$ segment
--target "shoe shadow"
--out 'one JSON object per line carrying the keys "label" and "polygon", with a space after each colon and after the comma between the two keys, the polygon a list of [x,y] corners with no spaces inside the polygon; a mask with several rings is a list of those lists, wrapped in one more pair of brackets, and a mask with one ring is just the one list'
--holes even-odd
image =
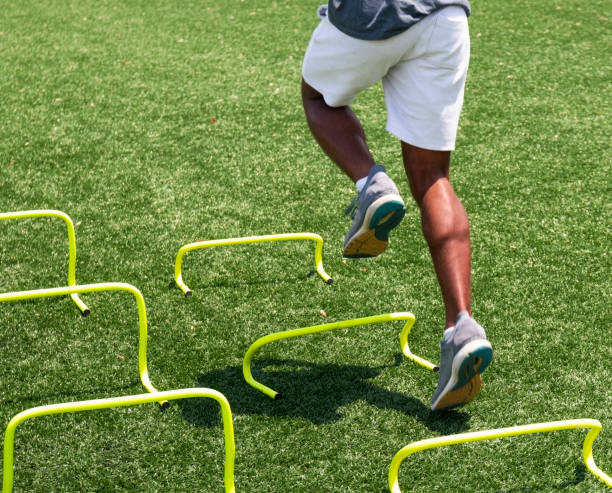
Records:
{"label": "shoe shadow", "polygon": [[[431,430],[443,434],[457,433],[468,429],[469,413],[454,411],[442,413],[433,411],[416,398],[382,388],[370,382],[386,368],[399,365],[405,359],[399,353],[393,366],[373,367],[355,365],[319,364],[304,361],[271,359],[258,359],[256,365],[252,370],[254,378],[280,391],[282,395],[276,399],[271,399],[246,383],[243,377],[242,368],[236,366],[204,373],[197,378],[197,386],[214,388],[226,396],[235,415],[264,415],[272,417],[302,418],[318,425],[337,421],[343,418],[341,408],[355,401],[365,401],[378,408],[396,410],[408,416],[415,417]],[[217,426],[220,422],[218,406],[207,400],[194,399],[179,401],[185,420],[197,426],[204,427]]]}

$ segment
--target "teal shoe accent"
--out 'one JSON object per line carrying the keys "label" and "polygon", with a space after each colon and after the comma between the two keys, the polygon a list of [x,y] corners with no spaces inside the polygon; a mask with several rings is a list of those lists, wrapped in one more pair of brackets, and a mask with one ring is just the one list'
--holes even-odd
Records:
{"label": "teal shoe accent", "polygon": [[463,360],[459,366],[457,383],[452,387],[451,391],[456,390],[462,387],[472,380],[477,373],[481,374],[485,371],[492,359],[493,352],[490,346],[482,346],[471,351],[468,357]]}
{"label": "teal shoe accent", "polygon": [[374,214],[370,222],[369,227],[371,229],[375,229],[375,237],[382,241],[388,241],[390,231],[400,224],[405,214],[405,207],[403,202],[394,200],[386,203],[379,207]]}

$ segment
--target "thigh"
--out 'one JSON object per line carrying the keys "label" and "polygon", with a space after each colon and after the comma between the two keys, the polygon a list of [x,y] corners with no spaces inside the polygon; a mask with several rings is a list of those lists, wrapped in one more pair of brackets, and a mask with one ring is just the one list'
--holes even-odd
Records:
{"label": "thigh", "polygon": [[397,62],[397,54],[393,51],[392,43],[385,41],[368,41],[351,37],[342,32],[330,23],[328,19],[323,19],[313,33],[303,61],[302,74],[303,78],[309,85],[322,94],[328,106],[336,107],[349,105],[357,95],[361,91],[380,81],[392,65]]}
{"label": "thigh", "polygon": [[422,21],[419,44],[398,63],[389,70],[383,81],[388,112],[387,129],[403,141],[425,149],[448,151],[454,149],[459,118],[463,102],[464,86],[468,68],[470,47],[467,18],[463,9],[456,7],[447,7]]}

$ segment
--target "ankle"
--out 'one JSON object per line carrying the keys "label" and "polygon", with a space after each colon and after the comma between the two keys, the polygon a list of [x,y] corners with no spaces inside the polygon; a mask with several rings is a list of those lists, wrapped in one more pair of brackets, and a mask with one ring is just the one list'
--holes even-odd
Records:
{"label": "ankle", "polygon": [[444,341],[448,343],[453,338],[455,331],[455,326],[453,326],[446,328],[444,331]]}
{"label": "ankle", "polygon": [[356,181],[355,184],[356,189],[358,194],[361,193],[361,192],[365,186],[368,177],[366,176],[364,176]]}

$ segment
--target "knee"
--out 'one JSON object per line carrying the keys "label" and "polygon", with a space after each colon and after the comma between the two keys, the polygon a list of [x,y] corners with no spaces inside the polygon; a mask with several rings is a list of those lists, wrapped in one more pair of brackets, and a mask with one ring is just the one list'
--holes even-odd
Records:
{"label": "knee", "polygon": [[409,177],[410,186],[412,195],[415,201],[421,209],[425,200],[425,196],[442,181],[446,181],[450,187],[450,185],[445,174],[441,172],[435,172],[429,169],[416,169],[418,170],[413,170]]}
{"label": "knee", "polygon": [[417,204],[421,207],[425,196],[431,188],[442,181],[446,181],[449,184],[450,151],[436,151],[419,148],[402,142],[402,152],[405,169],[410,185],[412,194]]}

